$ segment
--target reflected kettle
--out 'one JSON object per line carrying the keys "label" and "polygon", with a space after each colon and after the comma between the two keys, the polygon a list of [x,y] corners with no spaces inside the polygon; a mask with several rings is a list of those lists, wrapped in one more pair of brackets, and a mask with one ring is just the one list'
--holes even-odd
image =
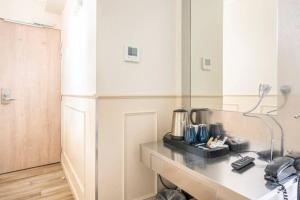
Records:
{"label": "reflected kettle", "polygon": [[192,124],[195,125],[204,124],[208,125],[210,124],[210,120],[212,113],[212,111],[210,109],[206,108],[203,108],[199,109],[192,109],[190,112],[190,119]]}
{"label": "reflected kettle", "polygon": [[184,109],[178,109],[173,111],[172,127],[172,131],[171,135],[173,139],[178,140],[183,140],[184,138],[185,127],[188,125],[188,111]]}

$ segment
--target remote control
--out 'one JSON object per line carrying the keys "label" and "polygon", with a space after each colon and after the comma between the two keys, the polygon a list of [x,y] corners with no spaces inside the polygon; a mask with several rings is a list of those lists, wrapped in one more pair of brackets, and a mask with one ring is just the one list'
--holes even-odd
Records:
{"label": "remote control", "polygon": [[231,165],[235,170],[239,170],[249,165],[249,164],[254,163],[252,162],[256,159],[248,156],[247,156],[245,157],[244,157],[232,163]]}

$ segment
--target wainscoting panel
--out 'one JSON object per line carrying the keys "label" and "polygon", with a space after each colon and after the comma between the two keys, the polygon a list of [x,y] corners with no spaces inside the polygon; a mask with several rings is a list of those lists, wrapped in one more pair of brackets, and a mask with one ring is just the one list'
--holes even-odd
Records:
{"label": "wainscoting panel", "polygon": [[155,173],[145,166],[140,162],[140,144],[158,140],[157,139],[157,112],[141,112],[137,113],[126,113],[124,117],[124,183],[124,189],[125,193],[124,200],[141,200],[146,199],[155,195],[157,190],[157,182]]}
{"label": "wainscoting panel", "polygon": [[84,166],[85,156],[84,158],[85,150],[85,141],[84,143],[85,138],[86,112],[79,110],[74,107],[68,105],[64,105],[64,121],[63,125],[64,131],[63,129],[64,134],[62,139],[64,148],[62,158],[63,156],[64,163],[69,169],[69,173],[74,181],[73,186],[76,187],[76,191],[78,191],[78,196],[82,198],[84,195],[84,172],[85,164]]}
{"label": "wainscoting panel", "polygon": [[156,192],[156,186],[157,182],[155,173],[141,164],[140,159],[139,145],[150,141],[161,140],[164,134],[171,130],[172,113],[175,108],[178,101],[175,97],[123,97],[119,98],[115,97],[99,97],[97,100],[97,120],[99,136],[98,145],[98,158],[99,162],[98,169],[99,176],[98,187],[98,200],[145,200],[150,196],[154,196]]}
{"label": "wainscoting panel", "polygon": [[240,108],[239,109],[239,104],[223,104],[223,110],[230,111],[239,112]]}
{"label": "wainscoting panel", "polygon": [[[254,94],[252,95],[234,95],[212,96],[207,96],[195,95],[191,97],[191,104],[193,108],[209,108],[217,110],[222,110],[239,112],[243,112],[247,111],[253,107],[257,103],[259,99],[258,95]],[[277,96],[275,95],[268,95],[264,100],[261,106],[259,106],[255,112],[257,113],[261,113],[266,112],[275,108],[277,104]]]}
{"label": "wainscoting panel", "polygon": [[209,108],[213,109],[220,110],[222,109],[223,101],[223,97],[221,96],[192,96],[191,99],[191,106],[194,108]]}
{"label": "wainscoting panel", "polygon": [[[259,96],[257,95],[224,95],[223,100],[223,104],[224,106],[223,110],[234,111],[240,112],[244,112],[250,110],[255,105],[256,105],[259,99]],[[270,95],[266,97],[262,103],[255,111],[257,113],[261,113],[269,111],[275,108],[277,104],[277,96],[275,95]],[[226,105],[236,105],[236,107],[234,108],[229,107]]]}
{"label": "wainscoting panel", "polygon": [[95,144],[95,100],[91,99],[64,97],[62,103],[62,162],[66,175],[76,199],[81,200],[91,200],[95,198],[95,151],[96,153]]}

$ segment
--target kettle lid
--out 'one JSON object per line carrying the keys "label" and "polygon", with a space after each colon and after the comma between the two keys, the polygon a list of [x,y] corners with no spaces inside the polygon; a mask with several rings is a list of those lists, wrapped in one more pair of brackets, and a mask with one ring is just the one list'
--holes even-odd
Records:
{"label": "kettle lid", "polygon": [[189,112],[187,110],[183,109],[178,109],[174,110],[174,112]]}
{"label": "kettle lid", "polygon": [[208,108],[195,108],[191,110],[198,111],[212,111]]}

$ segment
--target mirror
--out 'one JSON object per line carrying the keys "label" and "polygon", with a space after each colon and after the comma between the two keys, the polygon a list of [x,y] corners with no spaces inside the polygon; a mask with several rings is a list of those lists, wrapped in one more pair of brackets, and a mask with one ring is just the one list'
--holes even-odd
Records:
{"label": "mirror", "polygon": [[259,98],[259,85],[262,83],[271,85],[272,89],[263,101],[263,103],[254,111],[257,113],[265,113],[277,107],[277,14],[277,0],[191,0],[191,107],[196,108],[207,108],[219,110],[223,110],[243,112],[247,111],[255,106]]}

